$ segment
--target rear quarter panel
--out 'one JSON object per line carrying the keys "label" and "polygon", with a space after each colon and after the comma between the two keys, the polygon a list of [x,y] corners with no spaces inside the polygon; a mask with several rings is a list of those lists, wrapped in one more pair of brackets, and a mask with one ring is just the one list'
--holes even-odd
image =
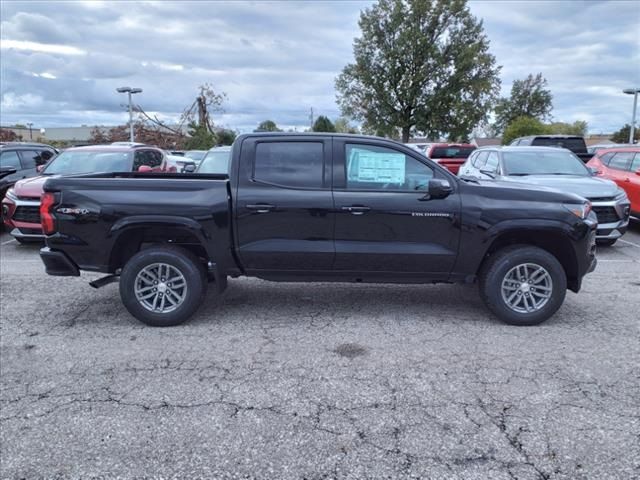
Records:
{"label": "rear quarter panel", "polygon": [[83,270],[109,271],[109,261],[111,253],[119,237],[133,228],[163,225],[182,229],[195,235],[204,245],[211,259],[223,267],[233,263],[230,246],[230,218],[228,181],[211,179],[113,178],[62,178],[48,180],[43,187],[45,191],[59,191],[59,202],[54,209],[57,233],[46,238],[49,248],[65,251]]}

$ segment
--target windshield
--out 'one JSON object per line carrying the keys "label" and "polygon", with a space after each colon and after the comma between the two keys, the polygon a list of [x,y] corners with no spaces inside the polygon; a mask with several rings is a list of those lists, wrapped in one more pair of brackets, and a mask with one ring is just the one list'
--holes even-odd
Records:
{"label": "windshield", "polygon": [[193,150],[192,151],[188,151],[184,153],[184,157],[186,157],[194,160],[199,161],[203,159],[207,152],[208,151]]}
{"label": "windshield", "polygon": [[575,175],[588,176],[590,173],[581,160],[571,153],[564,150],[541,152],[536,151],[520,152],[503,152],[503,162],[504,170],[506,175]]}
{"label": "windshield", "polygon": [[126,172],[131,171],[132,167],[131,157],[129,152],[121,152],[81,151],[64,151],[52,160],[45,168],[42,173],[46,175],[63,175],[89,173],[104,172]]}
{"label": "windshield", "polygon": [[574,152],[586,152],[585,143],[583,139],[578,137],[574,138],[552,137],[538,137],[533,140],[531,144],[533,146],[545,146],[565,148],[570,150]]}
{"label": "windshield", "polygon": [[435,147],[431,153],[430,158],[444,159],[451,158],[462,159],[466,159],[475,149],[475,147],[459,147],[451,146],[449,147]]}
{"label": "windshield", "polygon": [[205,173],[228,174],[230,154],[230,150],[221,150],[217,151],[209,151],[202,161],[197,171],[199,173]]}

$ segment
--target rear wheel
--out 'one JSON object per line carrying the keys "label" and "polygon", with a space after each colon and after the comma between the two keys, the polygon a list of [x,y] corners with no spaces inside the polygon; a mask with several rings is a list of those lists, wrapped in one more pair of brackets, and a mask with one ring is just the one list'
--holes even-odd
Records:
{"label": "rear wheel", "polygon": [[546,251],[537,247],[522,245],[516,245],[500,250],[488,258],[480,274],[480,293],[487,307],[505,323],[522,326],[536,325],[550,318],[561,307],[566,294],[566,276],[562,266],[555,257]]}
{"label": "rear wheel", "polygon": [[150,326],[174,326],[182,323],[192,316],[200,305],[206,292],[207,284],[204,270],[197,258],[189,251],[176,247],[159,246],[143,250],[134,255],[125,265],[120,276],[120,293],[122,301],[129,312],[139,320]]}

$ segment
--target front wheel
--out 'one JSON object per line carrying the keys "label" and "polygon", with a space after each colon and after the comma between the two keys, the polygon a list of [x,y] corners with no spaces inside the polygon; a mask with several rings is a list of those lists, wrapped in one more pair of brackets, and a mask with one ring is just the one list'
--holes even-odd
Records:
{"label": "front wheel", "polygon": [[170,246],[158,246],[140,251],[129,260],[122,270],[120,278],[120,294],[124,305],[133,316],[147,325],[165,327],[181,324],[194,314],[200,305],[206,292],[207,284],[204,270],[197,258],[190,251]]}
{"label": "front wheel", "polygon": [[552,254],[537,247],[522,245],[516,245],[499,250],[487,259],[480,275],[480,293],[487,307],[505,323],[521,326],[537,325],[551,317],[562,306],[566,293],[566,275],[562,266]]}

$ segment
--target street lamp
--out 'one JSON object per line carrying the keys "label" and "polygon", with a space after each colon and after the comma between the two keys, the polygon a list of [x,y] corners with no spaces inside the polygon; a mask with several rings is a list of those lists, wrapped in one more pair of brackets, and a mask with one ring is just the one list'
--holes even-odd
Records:
{"label": "street lamp", "polygon": [[622,93],[634,95],[633,109],[632,118],[629,137],[629,143],[634,145],[634,135],[635,131],[636,113],[637,105],[638,93],[640,93],[640,88],[633,88],[629,89],[624,89]]}
{"label": "street lamp", "polygon": [[33,140],[32,135],[32,129],[33,123],[31,122],[26,123],[27,127],[28,125],[30,136],[30,140]]}
{"label": "street lamp", "polygon": [[119,93],[128,93],[129,116],[130,136],[130,141],[134,143],[134,130],[132,116],[132,94],[143,92],[141,88],[122,87],[115,89]]}

